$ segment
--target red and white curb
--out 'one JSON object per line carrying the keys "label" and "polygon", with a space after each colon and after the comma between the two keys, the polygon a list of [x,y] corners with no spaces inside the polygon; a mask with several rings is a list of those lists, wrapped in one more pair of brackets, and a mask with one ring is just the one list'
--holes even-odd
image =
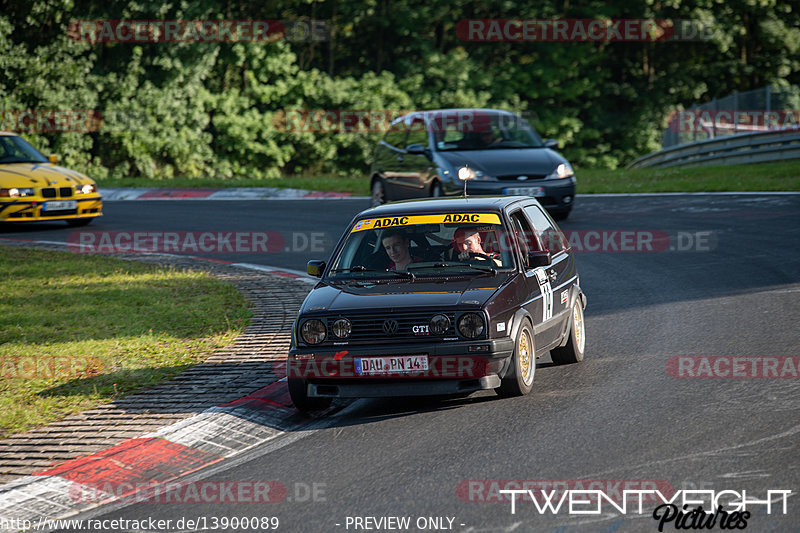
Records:
{"label": "red and white curb", "polygon": [[[285,377],[270,385],[234,401],[211,408],[197,415],[160,429],[122,442],[106,450],[74,459],[25,477],[0,487],[0,524],[44,524],[46,520],[60,520],[100,506],[120,501],[146,501],[158,487],[273,440],[288,431],[295,431],[311,424],[312,420],[297,412],[291,404]],[[322,414],[329,414],[339,408],[333,407]],[[145,494],[141,500],[135,500],[140,492]],[[4,527],[1,531],[18,531]]]}
{"label": "red and white curb", "polygon": [[300,189],[265,187],[237,188],[106,188],[101,187],[100,192],[104,201],[155,200],[261,200],[346,199],[367,199],[367,197],[361,197],[345,192],[325,192]]}
{"label": "red and white curb", "polygon": [[[22,530],[8,525],[25,523],[40,526],[47,520],[57,520],[71,517],[98,506],[120,501],[128,501],[138,493],[168,483],[273,440],[289,431],[295,431],[311,424],[313,420],[295,410],[289,398],[284,361],[275,361],[268,370],[280,377],[278,381],[236,400],[210,408],[201,413],[138,437],[126,440],[110,448],[87,456],[79,457],[9,483],[0,487],[0,531],[17,531]],[[317,282],[302,272],[251,264],[220,261],[227,264],[289,277],[310,284]],[[66,246],[64,242],[0,238],[4,240]],[[320,414],[330,414],[339,408],[335,406]],[[87,493],[93,495],[91,499],[84,498]],[[210,260],[207,258],[190,256],[196,259]],[[173,254],[146,254],[169,256]]]}

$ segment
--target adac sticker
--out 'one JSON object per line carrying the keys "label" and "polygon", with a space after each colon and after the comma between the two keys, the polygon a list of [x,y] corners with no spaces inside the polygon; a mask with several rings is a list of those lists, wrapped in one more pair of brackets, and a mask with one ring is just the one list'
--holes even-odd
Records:
{"label": "adac sticker", "polygon": [[501,224],[499,215],[494,213],[441,213],[443,214],[421,215],[379,218],[373,219],[366,219],[358,221],[353,227],[352,232],[389,227],[399,227],[420,224],[445,223],[478,223],[498,225]]}

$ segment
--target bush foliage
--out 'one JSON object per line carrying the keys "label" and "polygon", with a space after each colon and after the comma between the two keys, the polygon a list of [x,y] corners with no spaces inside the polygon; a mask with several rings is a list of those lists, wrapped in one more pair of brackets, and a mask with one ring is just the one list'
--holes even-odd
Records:
{"label": "bush foliage", "polygon": [[[281,125],[281,112],[312,109],[397,110],[479,106],[503,108],[526,114],[544,137],[559,139],[565,155],[579,166],[614,168],[658,147],[669,111],[741,90],[800,82],[800,11],[794,3],[771,0],[695,0],[599,2],[591,0],[551,3],[534,1],[426,2],[419,0],[305,0],[239,4],[209,0],[185,3],[157,0],[102,2],[95,0],[0,0],[0,110],[98,110],[105,120],[96,132],[23,133],[44,152],[60,153],[66,164],[97,177],[197,178],[201,177],[266,179],[287,174],[364,174],[379,132],[351,133],[288,131]],[[468,42],[460,39],[455,28],[460,19],[517,18],[639,18],[692,19],[714,28],[712,40],[683,42]],[[69,38],[71,20],[215,20],[323,20],[330,26],[330,38],[324,41],[279,39],[272,42],[89,43]]]}

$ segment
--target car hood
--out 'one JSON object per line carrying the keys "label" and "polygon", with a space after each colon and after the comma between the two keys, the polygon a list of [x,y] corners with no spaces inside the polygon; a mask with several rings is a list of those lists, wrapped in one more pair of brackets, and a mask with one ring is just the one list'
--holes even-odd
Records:
{"label": "car hood", "polygon": [[0,187],[44,187],[94,183],[90,178],[78,172],[46,162],[48,163],[22,163],[0,164]]}
{"label": "car hood", "polygon": [[419,278],[412,283],[403,280],[377,283],[368,281],[348,282],[322,282],[307,296],[300,313],[334,311],[380,309],[386,312],[402,309],[415,308],[446,308],[461,305],[482,305],[503,285],[513,277],[513,273],[503,273],[493,277],[487,276],[453,279],[446,281],[428,281]]}
{"label": "car hood", "polygon": [[496,176],[516,174],[523,175],[539,175],[544,176],[553,172],[560,163],[567,162],[561,155],[548,148],[532,148],[530,149],[499,149],[454,151],[438,152],[439,156],[446,160],[452,167],[456,168],[466,165],[475,170],[479,170],[490,176]]}

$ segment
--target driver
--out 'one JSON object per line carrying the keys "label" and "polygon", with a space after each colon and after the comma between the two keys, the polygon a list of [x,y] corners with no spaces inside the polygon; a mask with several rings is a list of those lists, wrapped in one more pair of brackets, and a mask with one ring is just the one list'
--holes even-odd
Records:
{"label": "driver", "polygon": [[498,266],[502,266],[499,254],[493,253],[487,253],[482,247],[480,234],[477,228],[473,227],[460,227],[455,232],[453,238],[453,247],[458,254],[458,259],[463,261],[475,256],[470,254],[480,254],[486,257],[480,258],[486,260],[487,256],[490,259]]}

